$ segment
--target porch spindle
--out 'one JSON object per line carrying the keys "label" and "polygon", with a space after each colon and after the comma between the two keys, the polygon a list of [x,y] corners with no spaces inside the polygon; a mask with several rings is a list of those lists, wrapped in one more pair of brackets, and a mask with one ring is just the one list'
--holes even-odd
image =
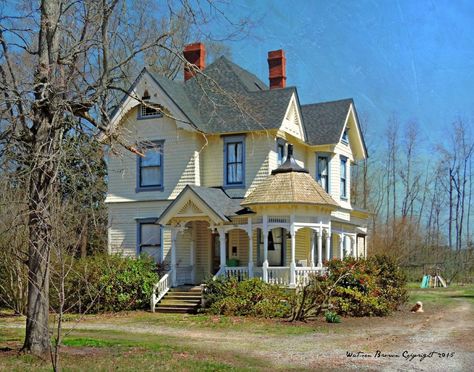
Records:
{"label": "porch spindle", "polygon": [[263,219],[263,228],[264,248],[264,258],[262,268],[263,281],[268,283],[268,265],[269,267],[268,258],[268,216],[264,214]]}
{"label": "porch spindle", "polygon": [[321,268],[323,266],[322,261],[322,229],[319,229],[318,234],[318,267],[320,267]]}
{"label": "porch spindle", "polygon": [[247,230],[249,241],[249,248],[248,267],[248,274],[249,278],[253,278],[253,244],[252,221],[250,217],[248,219],[248,225]]}

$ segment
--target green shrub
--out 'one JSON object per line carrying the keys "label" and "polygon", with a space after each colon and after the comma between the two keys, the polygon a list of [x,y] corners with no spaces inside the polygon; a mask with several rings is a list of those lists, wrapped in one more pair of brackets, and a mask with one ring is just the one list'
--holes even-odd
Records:
{"label": "green shrub", "polygon": [[[74,261],[72,268],[66,277],[64,285],[65,289],[65,305],[64,309],[66,312],[91,313],[140,309],[146,308],[149,304],[153,286],[159,279],[156,265],[150,257],[141,257],[137,259],[123,257],[116,255],[103,255],[91,256]],[[53,307],[58,307],[58,294],[56,289],[59,285],[52,285],[51,302]],[[53,276],[52,280],[57,282],[59,278]]]}
{"label": "green shrub", "polygon": [[206,283],[206,289],[204,295],[206,311],[212,314],[243,316],[245,315],[268,318],[283,317],[287,317],[290,313],[291,307],[288,302],[292,296],[290,292],[275,285],[265,283],[259,279],[250,279],[239,282],[236,278],[219,278],[215,280],[210,279]]}
{"label": "green shrub", "polygon": [[331,311],[327,311],[326,310],[325,315],[326,322],[331,323],[339,323],[341,322],[341,318],[340,317],[337,313]]}

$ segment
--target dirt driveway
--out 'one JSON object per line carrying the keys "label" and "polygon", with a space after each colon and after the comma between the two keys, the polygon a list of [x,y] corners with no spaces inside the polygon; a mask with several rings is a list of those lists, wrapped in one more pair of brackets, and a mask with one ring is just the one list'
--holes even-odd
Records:
{"label": "dirt driveway", "polygon": [[[160,314],[142,314],[141,319],[125,317],[89,319],[78,324],[77,331],[109,331],[165,337],[188,347],[198,348],[204,353],[229,353],[245,355],[264,361],[269,370],[292,367],[299,370],[336,370],[441,371],[473,371],[474,361],[474,308],[472,298],[458,297],[450,306],[444,307],[440,305],[426,306],[424,313],[412,314],[407,309],[387,318],[366,318],[346,319],[340,324],[327,324],[322,321],[298,326],[305,328],[304,332],[292,332],[292,328],[299,325],[285,325],[277,332],[272,331],[272,322],[268,323],[269,332],[254,332],[251,327],[217,328],[186,326],[187,319],[180,326],[166,321],[160,322]],[[22,323],[10,322],[1,326],[13,328],[24,327]]]}

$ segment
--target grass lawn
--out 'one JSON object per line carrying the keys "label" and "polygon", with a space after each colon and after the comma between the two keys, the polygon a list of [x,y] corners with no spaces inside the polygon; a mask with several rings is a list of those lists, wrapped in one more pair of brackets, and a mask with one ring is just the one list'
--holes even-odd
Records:
{"label": "grass lawn", "polygon": [[424,306],[433,306],[437,307],[444,306],[454,306],[461,299],[466,300],[474,304],[474,285],[462,285],[464,286],[455,285],[445,288],[432,288],[420,289],[420,283],[410,283],[409,286],[410,303],[414,303],[418,301],[422,301]]}
{"label": "grass lawn", "polygon": [[[66,334],[61,353],[62,366],[65,371],[156,370],[171,371],[232,371],[288,369],[320,369],[321,361],[327,369],[375,369],[391,366],[382,364],[394,361],[381,360],[376,367],[367,360],[347,360],[345,350],[360,350],[369,351],[382,348],[386,351],[393,351],[400,345],[408,348],[414,336],[424,332],[428,335],[437,334],[441,344],[459,348],[459,352],[469,348],[469,330],[464,327],[456,328],[460,316],[471,321],[474,302],[474,286],[454,286],[444,289],[420,289],[412,283],[409,303],[404,310],[386,318],[343,318],[342,324],[328,324],[321,320],[305,323],[290,323],[286,321],[203,315],[154,314],[143,311],[114,314],[90,315],[78,321],[77,315],[68,315],[64,326]],[[31,356],[18,354],[24,334],[24,318],[12,316],[6,312],[0,313],[0,371],[51,370],[50,363]],[[416,301],[422,301],[426,312],[418,316],[410,313],[407,309]],[[459,309],[460,312],[453,315],[446,309]],[[445,333],[454,337],[448,341],[443,338]],[[447,332],[438,327],[446,327]]]}

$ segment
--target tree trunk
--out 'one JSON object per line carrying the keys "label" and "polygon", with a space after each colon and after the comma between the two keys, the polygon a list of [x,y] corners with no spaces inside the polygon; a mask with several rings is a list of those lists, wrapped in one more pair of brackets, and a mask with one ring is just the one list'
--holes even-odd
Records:
{"label": "tree trunk", "polygon": [[30,166],[31,172],[29,183],[29,243],[28,272],[28,292],[26,332],[23,351],[32,353],[36,355],[45,356],[50,352],[50,337],[48,324],[49,304],[49,283],[50,269],[49,271],[52,228],[50,218],[50,210],[55,196],[54,177],[58,136],[55,132],[49,118],[44,116],[44,109],[38,115],[43,117],[37,125],[38,130],[36,140],[32,145],[33,149]]}

